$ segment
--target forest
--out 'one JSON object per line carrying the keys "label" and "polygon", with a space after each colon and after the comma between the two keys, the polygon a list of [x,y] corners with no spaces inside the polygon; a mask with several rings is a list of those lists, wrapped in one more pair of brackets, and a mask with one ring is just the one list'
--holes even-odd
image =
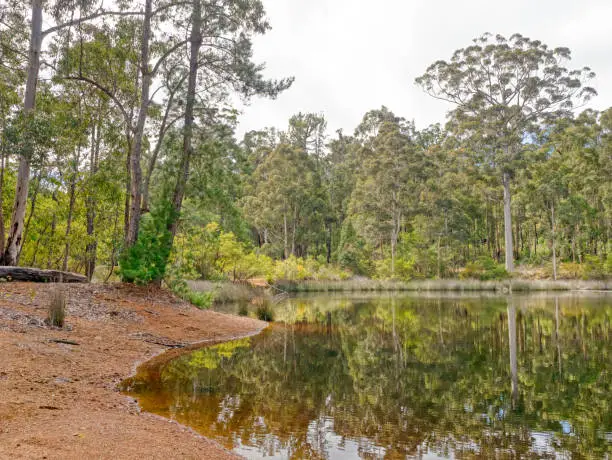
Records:
{"label": "forest", "polygon": [[422,129],[409,113],[399,114],[382,105],[367,112],[353,132],[329,131],[324,113],[295,113],[283,128],[267,127],[238,136],[239,102],[258,97],[276,98],[295,83],[290,74],[268,78],[264,65],[254,60],[253,39],[270,29],[261,0],[121,0],[103,7],[89,0],[7,0],[0,7],[0,265],[50,268],[82,273],[90,279],[175,284],[184,279],[243,280],[255,278],[343,280],[355,276],[383,279],[469,278],[498,279],[513,276],[548,278],[604,278],[612,275],[612,109],[600,112],[585,107],[597,92],[590,85],[595,73],[589,68],[573,68],[569,48],[556,48],[518,34],[509,37],[485,34],[425,69],[414,69],[413,84],[449,107],[447,119]]}

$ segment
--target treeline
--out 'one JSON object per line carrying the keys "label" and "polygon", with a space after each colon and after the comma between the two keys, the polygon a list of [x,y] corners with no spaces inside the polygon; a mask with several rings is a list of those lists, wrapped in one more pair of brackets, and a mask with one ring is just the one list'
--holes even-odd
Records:
{"label": "treeline", "polygon": [[418,131],[414,123],[384,107],[368,112],[353,133],[329,133],[324,115],[299,113],[290,119],[285,130],[263,129],[236,139],[237,111],[231,106],[236,95],[274,97],[291,85],[293,79],[267,80],[262,66],[252,60],[252,37],[269,29],[260,0],[118,1],[116,10],[101,10],[88,2],[65,0],[50,2],[14,0],[0,9],[0,247],[2,264],[68,269],[106,280],[118,265],[124,281],[158,282],[170,273],[173,277],[240,278],[298,273],[300,277],[361,275],[401,279],[463,276],[498,277],[514,270],[514,262],[542,268],[545,276],[603,276],[612,271],[610,232],[612,225],[612,112],[575,111],[596,93],[587,83],[594,76],[590,69],[568,70],[569,51],[516,35],[509,39],[485,35],[447,61],[436,61],[416,83],[433,96],[454,104],[447,123]]}
{"label": "treeline", "polygon": [[[276,258],[310,256],[340,265],[360,274],[402,278],[449,277],[465,273],[481,276],[505,276],[505,269],[496,265],[504,262],[504,207],[502,178],[490,162],[450,130],[436,125],[422,130],[383,107],[367,113],[351,137],[340,132],[327,142],[323,117],[310,114],[293,116],[286,132],[276,133],[271,130],[247,134],[243,144],[252,172],[245,175],[244,196],[240,202],[246,219],[254,228],[253,241],[260,250]],[[612,209],[612,109],[602,113],[588,110],[575,117],[560,118],[532,136],[521,145],[511,177],[513,258],[525,265],[544,266],[544,275],[553,276],[552,254],[563,264],[564,276],[604,276],[612,267],[609,256]]]}

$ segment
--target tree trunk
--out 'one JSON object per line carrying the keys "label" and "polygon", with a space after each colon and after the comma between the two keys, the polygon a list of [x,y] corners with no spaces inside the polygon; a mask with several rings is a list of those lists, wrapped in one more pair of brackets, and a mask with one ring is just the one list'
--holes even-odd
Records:
{"label": "tree trunk", "polygon": [[295,256],[296,256],[296,243],[295,245],[296,240],[297,220],[297,208],[294,208],[294,212],[292,229],[292,233],[291,254]]}
{"label": "tree trunk", "polygon": [[152,77],[149,67],[149,60],[152,13],[152,4],[153,0],[145,0],[145,12],[142,27],[142,36],[140,62],[142,79],[141,88],[139,113],[130,154],[131,184],[130,191],[130,208],[129,223],[127,231],[126,240],[128,247],[133,245],[137,241],[141,213],[142,191],[142,179],[141,156],[145,125],[147,118],[150,101],[149,93]]}
{"label": "tree trunk", "polygon": [[508,316],[509,346],[511,381],[512,404],[514,408],[518,401],[518,370],[517,347],[516,309],[513,299],[510,297],[508,300],[508,304],[507,308]]}
{"label": "tree trunk", "polygon": [[[173,105],[173,101],[177,91],[184,81],[186,79],[182,78],[179,83],[173,88],[170,91],[164,114],[157,136],[156,144],[148,164],[145,175],[143,189],[142,210],[147,213],[150,209],[150,183],[164,139],[166,133],[169,127],[173,125],[177,118],[174,119],[168,123],[168,118]],[[189,94],[188,99],[187,104],[189,104]],[[199,64],[196,61],[196,66]],[[191,76],[191,70],[189,74]]]}
{"label": "tree trunk", "polygon": [[67,272],[68,261],[70,249],[70,235],[75,203],[76,193],[76,178],[77,170],[78,166],[76,166],[70,185],[69,192],[70,197],[69,202],[69,207],[67,219],[65,236],[66,240],[64,251],[62,270]]}
{"label": "tree trunk", "polygon": [[[37,199],[40,186],[42,171],[40,171],[35,178],[35,186],[32,198],[30,204],[30,210],[27,221],[25,223],[23,234],[23,240],[26,241],[27,237],[30,226],[30,224],[35,212]],[[17,257],[17,264],[19,264],[23,247],[23,245],[19,250]],[[45,166],[41,166],[41,170],[42,168]]]}
{"label": "tree trunk", "polygon": [[555,231],[556,233],[555,214],[554,203],[551,203],[551,236],[552,256],[553,276],[553,280],[557,280],[557,271],[556,252]]}
{"label": "tree trunk", "polygon": [[54,270],[48,270],[33,268],[6,266],[0,266],[0,277],[8,280],[15,281],[46,282],[88,282],[85,276],[79,274]]}
{"label": "tree trunk", "polygon": [[288,229],[286,211],[283,215],[284,225],[284,257],[286,260],[289,256],[288,251]]}
{"label": "tree trunk", "polygon": [[90,182],[86,204],[86,219],[88,242],[86,246],[86,265],[85,269],[88,280],[91,281],[95,270],[97,255],[97,242],[95,239],[95,227],[96,209],[97,203],[94,191],[92,188],[93,182],[98,169],[99,153],[101,138],[101,121],[99,117],[97,121],[93,126],[92,133],[90,159],[90,172],[89,176]]}
{"label": "tree trunk", "polygon": [[[23,235],[30,174],[30,159],[22,154],[19,159],[19,164],[14,204],[6,247],[0,262],[8,266],[16,265],[19,252],[23,243]],[[42,39],[42,28],[43,0],[32,0],[32,10],[30,44],[27,80],[24,101],[24,113],[27,117],[35,108],[37,83],[39,70]]]}
{"label": "tree trunk", "polygon": [[395,229],[392,230],[391,239],[391,277],[394,278],[395,272],[395,255],[397,238],[396,237]]}
{"label": "tree trunk", "polygon": [[[2,140],[2,144],[0,147],[0,255],[3,254],[5,246],[5,228],[3,207],[4,201],[3,203],[4,180],[5,175],[6,159],[6,148],[4,140]],[[0,135],[2,137],[4,130],[4,126]]]}
{"label": "tree trunk", "polygon": [[514,260],[512,223],[511,208],[511,201],[510,178],[508,173],[504,172],[502,180],[504,193],[504,227],[505,249],[505,264],[506,270],[510,273],[514,271]]}
{"label": "tree trunk", "polygon": [[174,214],[171,220],[170,229],[173,239],[177,231],[178,219],[181,210],[189,175],[190,163],[193,153],[193,148],[194,108],[196,100],[197,79],[199,66],[199,55],[202,42],[202,28],[201,5],[199,0],[195,0],[193,4],[190,43],[190,57],[188,85],[186,99],[185,113],[183,133],[183,156],[179,173],[176,184],[172,203]]}
{"label": "tree trunk", "polygon": [[327,263],[329,264],[331,263],[332,247],[332,233],[333,225],[331,222],[328,227],[328,233],[326,241],[326,250],[327,248],[326,257]]}

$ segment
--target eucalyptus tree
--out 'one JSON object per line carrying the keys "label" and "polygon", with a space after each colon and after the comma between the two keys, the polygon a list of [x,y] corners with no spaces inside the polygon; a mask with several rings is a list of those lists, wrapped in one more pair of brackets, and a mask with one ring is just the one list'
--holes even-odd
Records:
{"label": "eucalyptus tree", "polygon": [[[44,53],[43,40],[47,37],[78,24],[108,15],[133,15],[138,13],[124,10],[108,11],[95,8],[94,2],[86,0],[58,0],[47,2],[40,0],[32,0],[29,6],[30,18],[29,51],[27,61],[27,78],[24,93],[23,111],[25,118],[29,120],[37,117],[35,112],[37,88],[42,57]],[[17,183],[10,227],[5,249],[0,262],[6,265],[16,265],[23,241],[24,223],[26,212],[30,174],[30,161],[29,152],[24,150],[20,153]],[[48,11],[55,24],[43,30],[43,15]],[[12,22],[8,27],[15,27],[15,22],[23,22],[23,15],[17,14],[12,17]],[[11,7],[23,13],[23,6],[16,1]],[[75,19],[75,14],[78,10],[80,16]]]}
{"label": "eucalyptus tree", "polygon": [[586,84],[595,74],[588,68],[569,70],[564,66],[571,58],[570,50],[564,47],[551,48],[539,41],[515,34],[508,38],[498,35],[486,34],[474,40],[473,45],[455,51],[449,61],[440,60],[431,65],[424,74],[416,79],[416,83],[433,97],[452,103],[456,106],[449,114],[452,126],[458,134],[470,140],[478,148],[485,152],[488,163],[494,166],[501,178],[504,194],[504,225],[506,269],[510,272],[514,270],[511,201],[511,185],[513,176],[522,152],[522,146],[533,131],[557,118],[569,115],[576,105],[589,100],[597,92]]}
{"label": "eucalyptus tree", "polygon": [[[258,0],[246,2],[238,2],[230,0],[194,0],[191,7],[189,48],[189,61],[183,130],[183,151],[181,164],[172,199],[173,211],[176,219],[180,213],[189,176],[189,172],[194,150],[193,143],[193,131],[198,128],[194,111],[198,102],[210,110],[224,105],[230,92],[238,93],[245,101],[254,96],[274,97],[291,86],[293,79],[269,80],[263,76],[264,66],[253,62],[252,40],[254,35],[264,34],[270,29],[262,2]],[[172,235],[176,234],[176,222],[171,222],[170,227]],[[205,92],[198,101],[198,90]],[[200,121],[206,122],[206,117],[199,117]],[[204,83],[198,88],[198,80]],[[211,100],[218,106],[210,106]]]}
{"label": "eucalyptus tree", "polygon": [[4,253],[5,241],[5,223],[3,202],[5,185],[5,174],[9,158],[8,141],[6,137],[6,130],[9,125],[12,116],[19,102],[18,90],[25,80],[25,70],[22,63],[25,50],[22,49],[25,42],[23,19],[12,10],[10,2],[5,7],[0,7],[0,254]]}
{"label": "eucalyptus tree", "polygon": [[[391,276],[394,276],[396,249],[400,233],[407,217],[416,201],[414,192],[417,188],[415,179],[415,148],[411,135],[413,127],[402,120],[391,116],[377,117],[377,112],[370,112],[363,118],[370,133],[377,133],[367,140],[360,154],[362,163],[358,178],[351,199],[350,211],[358,222],[361,229],[373,238],[377,238],[381,248],[385,242],[389,241],[391,250]],[[373,119],[378,119],[378,123],[369,123]]]}

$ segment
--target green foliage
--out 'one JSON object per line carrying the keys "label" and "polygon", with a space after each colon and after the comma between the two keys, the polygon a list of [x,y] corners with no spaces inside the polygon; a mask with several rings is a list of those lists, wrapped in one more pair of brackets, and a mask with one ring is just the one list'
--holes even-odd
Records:
{"label": "green foliage", "polygon": [[604,270],[607,275],[612,276],[612,252],[608,253],[606,260],[604,264]]}
{"label": "green foliage", "polygon": [[259,320],[263,321],[270,322],[274,321],[274,313],[270,305],[266,303],[265,304],[258,306],[256,311],[256,315]]}
{"label": "green foliage", "polygon": [[370,254],[364,240],[358,236],[351,221],[348,221],[343,225],[340,238],[337,260],[340,267],[350,270],[354,273],[361,275],[366,275],[370,274],[372,269],[371,265]]}
{"label": "green foliage", "polygon": [[592,279],[604,279],[607,274],[606,265],[606,261],[599,256],[591,255],[585,255],[582,270],[582,278],[587,280]]}
{"label": "green foliage", "polygon": [[186,280],[185,279],[185,274],[180,272],[176,267],[170,267],[167,271],[164,281],[168,287],[175,295],[201,309],[207,309],[212,305],[215,299],[215,293],[212,291],[198,291],[191,289]]}
{"label": "green foliage", "polygon": [[310,258],[305,259],[296,257],[292,255],[284,260],[276,262],[272,275],[273,281],[293,281],[316,280],[344,280],[350,278],[351,273],[345,270],[340,269],[325,263],[321,263],[314,259]]}
{"label": "green foliage", "polygon": [[467,264],[465,268],[459,276],[463,279],[478,279],[483,281],[492,280],[500,280],[508,278],[509,276],[503,265],[497,263],[489,257],[480,257],[475,261]]}
{"label": "green foliage", "polygon": [[120,259],[120,276],[123,281],[142,285],[154,282],[161,282],[166,272],[166,265],[170,255],[171,247],[171,233],[169,229],[169,225],[175,217],[169,203],[155,208],[151,213],[143,216],[137,241],[133,246],[127,249]]}

